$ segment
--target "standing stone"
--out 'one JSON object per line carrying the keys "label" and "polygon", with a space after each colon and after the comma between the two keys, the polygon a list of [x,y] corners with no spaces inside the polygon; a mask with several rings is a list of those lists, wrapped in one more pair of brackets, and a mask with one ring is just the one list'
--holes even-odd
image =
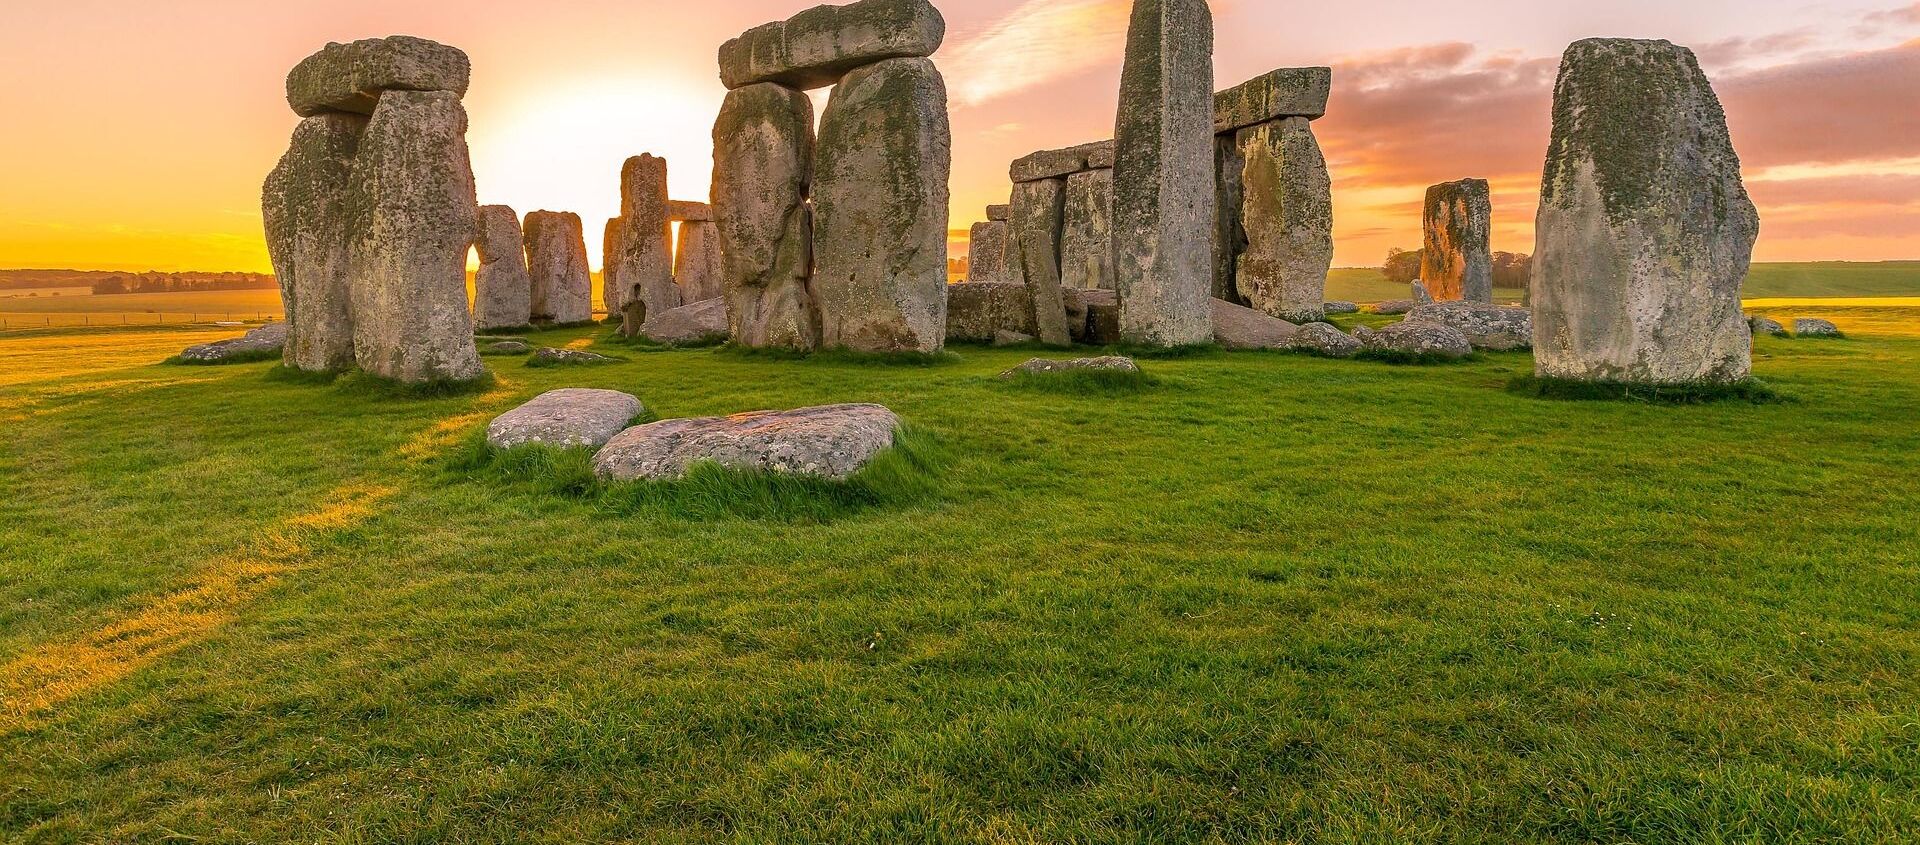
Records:
{"label": "standing stone", "polygon": [[977,283],[994,283],[1011,281],[1012,275],[1009,258],[1011,240],[1009,223],[1004,221],[989,221],[973,224],[970,235],[969,262],[969,281]]}
{"label": "standing stone", "polygon": [[1111,256],[1112,236],[1113,170],[1099,169],[1079,173],[1067,178],[1063,233],[1061,239],[1061,282],[1064,287],[1083,289],[1112,289],[1114,285],[1113,261]]}
{"label": "standing stone", "polygon": [[1746,191],[1720,103],[1691,51],[1664,41],[1597,39],[1574,43],[1565,54],[1555,92],[1554,129],[1543,178],[1533,290],[1536,370],[1543,377],[1659,384],[1736,382],[1750,376],[1752,341],[1739,298],[1759,228],[1758,214]]}
{"label": "standing stone", "polygon": [[480,208],[479,234],[476,244],[480,265],[475,277],[474,328],[479,331],[519,328],[531,324],[531,276],[527,265],[521,224],[514,210],[506,206],[492,205]]}
{"label": "standing stone", "polygon": [[621,239],[621,256],[616,273],[624,288],[622,298],[623,314],[637,302],[644,303],[644,311],[637,315],[628,314],[622,331],[632,337],[649,314],[664,313],[681,305],[679,289],[674,285],[671,219],[669,210],[668,167],[665,159],[647,154],[628,159],[622,171],[622,218],[627,224]]}
{"label": "standing stone", "polygon": [[813,155],[813,110],[806,94],[776,84],[756,84],[728,92],[714,128],[715,162],[711,189],[722,257],[722,279],[734,341],[749,348],[774,347],[810,351],[819,346],[820,330],[809,285],[812,262],[812,223],[807,198]]}
{"label": "standing stone", "polygon": [[686,303],[697,303],[722,297],[724,292],[721,276],[719,242],[716,225],[711,222],[688,221],[680,224],[675,260],[675,281],[680,290],[680,300]]}
{"label": "standing stone", "polygon": [[1240,296],[1252,307],[1284,320],[1307,323],[1323,319],[1326,282],[1333,258],[1332,201],[1330,173],[1307,118],[1290,118],[1241,130],[1237,142],[1245,163],[1241,181],[1244,193],[1240,225],[1247,243],[1237,260],[1235,279]]}
{"label": "standing stone", "polygon": [[783,21],[760,25],[723,45],[718,55],[724,86],[734,90],[756,83],[774,83],[801,90],[835,85],[851,71],[887,59],[931,56],[940,46],[945,36],[945,20],[929,0],[864,0],[844,6],[817,6]]}
{"label": "standing stone", "polygon": [[373,375],[409,383],[473,380],[485,374],[475,343],[467,294],[466,259],[477,234],[479,211],[466,141],[467,115],[456,92],[386,91],[369,121],[355,163],[359,201],[366,210],[365,227],[353,249],[354,356],[360,369]]}
{"label": "standing stone", "polygon": [[1213,21],[1206,0],[1134,0],[1116,124],[1113,246],[1122,337],[1129,343],[1167,347],[1203,344],[1213,341],[1211,285],[1215,191],[1213,133]]}
{"label": "standing stone", "polygon": [[623,250],[622,246],[626,222],[623,217],[616,217],[607,221],[604,231],[603,241],[602,300],[609,317],[622,314],[625,300],[625,290],[619,280],[618,267]]}
{"label": "standing stone", "polygon": [[822,120],[815,163],[814,202],[816,217],[813,287],[821,315],[823,345],[875,352],[934,352],[944,347],[951,140],[945,83],[933,62],[922,57],[881,61],[849,72],[834,90]]}
{"label": "standing stone", "polygon": [[263,212],[270,257],[281,288],[289,329],[284,351],[284,365],[295,370],[326,372],[344,370],[354,364],[350,249],[359,227],[355,213],[353,161],[368,123],[364,117],[344,114],[325,114],[304,120],[295,131],[289,149],[264,185]]}
{"label": "standing stone", "polygon": [[1029,295],[1038,340],[1049,345],[1064,346],[1071,344],[1061,289],[1059,254],[1066,195],[1066,180],[1056,178],[1018,183],[1013,188],[1013,210],[1012,233],[1014,246]]}
{"label": "standing stone", "polygon": [[1241,150],[1237,132],[1215,136],[1215,169],[1216,179],[1213,259],[1212,296],[1217,299],[1245,305],[1237,284],[1238,259],[1248,246],[1248,237],[1243,225],[1245,191],[1243,182],[1246,160]]}
{"label": "standing stone", "polygon": [[1493,301],[1492,262],[1490,246],[1491,208],[1489,182],[1477,178],[1432,186],[1427,192],[1423,216],[1424,242],[1421,277],[1435,301],[1466,301],[1488,303]]}
{"label": "standing stone", "polygon": [[570,325],[590,322],[593,316],[591,275],[585,247],[583,224],[579,216],[569,212],[536,211],[527,215],[524,232],[528,265],[532,281],[532,309],[534,318],[560,325]]}

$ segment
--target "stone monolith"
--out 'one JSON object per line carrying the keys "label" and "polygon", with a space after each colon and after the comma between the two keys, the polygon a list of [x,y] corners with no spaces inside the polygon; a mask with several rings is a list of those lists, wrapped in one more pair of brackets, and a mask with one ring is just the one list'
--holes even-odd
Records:
{"label": "stone monolith", "polygon": [[1010,225],[1004,221],[988,221],[973,224],[970,234],[968,281],[978,283],[994,283],[1011,281],[1013,276],[1010,267],[1009,255],[1010,245]]}
{"label": "stone monolith", "polygon": [[1423,215],[1424,244],[1421,277],[1433,299],[1440,302],[1463,300],[1490,304],[1493,300],[1492,258],[1490,248],[1491,226],[1491,207],[1489,182],[1477,178],[1431,186],[1427,191]]}
{"label": "stone monolith", "polygon": [[1328,166],[1306,118],[1290,118],[1240,130],[1237,141],[1243,166],[1240,182],[1242,198],[1240,229],[1245,245],[1237,260],[1234,276],[1239,295],[1252,307],[1275,317],[1294,322],[1311,322],[1323,319],[1326,282],[1333,258],[1332,193]]}
{"label": "stone monolith", "polygon": [[1069,288],[1092,289],[1110,289],[1114,287],[1113,261],[1111,256],[1112,236],[1113,170],[1097,169],[1074,174],[1067,179],[1061,247],[1061,284]]}
{"label": "stone monolith", "polygon": [[735,89],[727,94],[714,128],[715,160],[712,183],[712,201],[722,255],[722,280],[734,342],[749,347],[775,347],[811,351],[819,345],[820,330],[809,285],[812,262],[812,221],[807,199],[814,148],[812,107],[805,93],[767,82]]}
{"label": "stone monolith", "polygon": [[[627,160],[621,173],[622,216],[627,226],[621,237],[621,256],[616,273],[622,285],[623,331],[631,337],[644,322],[647,315],[661,313],[681,306],[680,290],[674,284],[673,252],[667,160],[650,155],[641,155]],[[644,311],[638,314],[627,314],[635,302],[644,303]]]}
{"label": "stone monolith", "polygon": [[531,323],[531,278],[526,259],[523,230],[514,209],[501,204],[481,207],[476,248],[480,264],[475,276],[474,327],[478,332],[525,327]]}
{"label": "stone monolith", "polygon": [[532,309],[534,318],[562,326],[589,322],[593,319],[591,274],[586,252],[583,225],[579,215],[569,212],[535,211],[526,216],[524,230],[527,258],[532,284]]}
{"label": "stone monolith", "polygon": [[1013,188],[1012,250],[1017,257],[1031,303],[1037,338],[1044,343],[1057,346],[1070,345],[1071,340],[1065,316],[1060,269],[1060,243],[1066,200],[1066,180],[1058,178],[1017,183]]}
{"label": "stone monolith", "polygon": [[685,303],[696,303],[723,297],[724,289],[721,279],[721,261],[716,223],[688,221],[680,223],[675,256],[674,278],[680,292],[680,300]]}
{"label": "stone monolith", "polygon": [[359,230],[355,208],[353,161],[368,123],[363,116],[334,113],[304,119],[294,133],[288,151],[266,181],[263,191],[263,215],[271,260],[281,289],[290,331],[283,352],[287,368],[325,373],[342,370],[354,365],[352,298],[351,248]]}

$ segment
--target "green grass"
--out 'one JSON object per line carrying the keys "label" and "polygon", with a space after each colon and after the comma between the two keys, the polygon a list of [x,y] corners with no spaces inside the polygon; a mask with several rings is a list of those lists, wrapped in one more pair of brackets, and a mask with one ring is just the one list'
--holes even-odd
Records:
{"label": "green grass", "polygon": [[1648,385],[1619,382],[1591,382],[1532,376],[1524,376],[1509,383],[1509,391],[1537,398],[1576,401],[1611,401],[1615,400],[1661,404],[1699,404],[1727,401],[1768,404],[1786,401],[1783,396],[1759,379],[1750,379],[1730,384]]}
{"label": "green grass", "polygon": [[[898,367],[681,350],[588,370],[503,369],[486,393],[403,401],[268,377],[272,364],[187,369],[157,363],[211,332],[96,332],[0,340],[0,842],[1028,843],[1033,842],[1899,842],[1920,828],[1920,441],[1920,310],[1814,309],[1852,335],[1845,344],[1759,339],[1755,373],[1793,403],[1544,402],[1505,389],[1531,369],[1525,353],[1488,354],[1459,366],[1414,368],[1286,355],[1220,353],[1150,362],[1165,388],[1115,398],[1012,389],[995,377],[1032,354],[972,348],[939,366]],[[489,419],[542,392],[567,385],[632,391],[663,419],[868,400],[888,404],[931,441],[933,457],[849,500],[834,490],[759,491],[735,478],[624,494],[579,485],[579,455],[458,468]],[[540,345],[568,346],[591,332],[535,334]]]}
{"label": "green grass", "polygon": [[1012,370],[1001,378],[1007,385],[1015,389],[1074,396],[1121,396],[1147,392],[1161,385],[1160,379],[1143,370],[1076,369],[1047,373]]}
{"label": "green grass", "polygon": [[175,356],[167,360],[168,364],[179,366],[221,366],[279,360],[284,357],[282,351],[277,349],[256,350],[231,353],[221,360],[190,359],[183,356]]}

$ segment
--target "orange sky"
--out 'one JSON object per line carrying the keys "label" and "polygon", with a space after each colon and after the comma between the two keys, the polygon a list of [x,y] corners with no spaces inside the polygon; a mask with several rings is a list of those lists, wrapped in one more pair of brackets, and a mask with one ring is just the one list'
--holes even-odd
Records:
{"label": "orange sky", "polygon": [[[713,51],[732,34],[810,5],[806,0],[554,0],[537,6],[492,0],[167,0],[10,0],[0,12],[0,267],[267,271],[257,192],[297,120],[282,101],[285,71],[326,42],[402,32],[461,46],[474,58],[471,141],[482,201],[581,212],[593,233],[616,208],[619,162],[642,151],[668,156],[676,198],[704,199],[711,165],[709,131],[721,97]],[[1464,0],[1438,7],[1413,0],[1347,0],[1336,7],[1279,0],[1214,0],[1219,26],[1217,73],[1222,87],[1282,65],[1332,64],[1338,69],[1331,114],[1316,126],[1335,172],[1338,265],[1375,265],[1390,246],[1418,246],[1418,206],[1426,184],[1477,175],[1495,183],[1498,250],[1531,251],[1534,196],[1547,130],[1549,86],[1561,47],[1585,35],[1666,37],[1697,48],[1721,92],[1764,221],[1759,260],[1920,258],[1920,8],[1897,0],[1623,0],[1559,10],[1533,0]],[[949,19],[949,40],[936,59],[949,78],[955,139],[954,227],[964,228],[1007,195],[1006,163],[1029,151],[1110,137],[1127,0],[936,0]]]}

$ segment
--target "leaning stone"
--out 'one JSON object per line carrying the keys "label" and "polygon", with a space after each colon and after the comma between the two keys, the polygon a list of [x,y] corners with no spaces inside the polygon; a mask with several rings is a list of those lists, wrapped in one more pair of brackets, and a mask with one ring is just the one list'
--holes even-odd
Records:
{"label": "leaning stone", "polygon": [[475,274],[474,327],[476,331],[494,331],[526,326],[531,323],[532,282],[527,263],[521,222],[512,208],[500,204],[481,207],[476,248],[481,265]]}
{"label": "leaning stone", "polygon": [[607,221],[603,235],[602,301],[609,315],[623,314],[625,289],[619,282],[618,268],[624,248],[623,243],[626,221],[619,216]]}
{"label": "leaning stone", "polygon": [[454,93],[456,101],[467,92],[471,70],[468,56],[459,49],[407,35],[330,45],[298,64],[287,78],[287,100],[294,111],[305,118],[333,111],[372,115],[383,91],[442,91]]}
{"label": "leaning stone", "polygon": [[1493,302],[1492,261],[1490,246],[1492,212],[1489,185],[1486,180],[1468,179],[1431,186],[1426,195],[1423,216],[1424,243],[1421,276],[1436,301],[1463,300],[1484,303]]}
{"label": "leaning stone", "polygon": [[534,444],[563,448],[600,448],[629,426],[644,410],[643,404],[637,397],[617,391],[573,388],[548,392],[495,419],[488,428],[488,443],[499,450]]}
{"label": "leaning stone", "polygon": [[808,282],[812,265],[812,218],[806,199],[814,154],[812,105],[804,93],[771,83],[736,89],[727,93],[713,131],[715,150],[712,193],[722,255],[722,278],[734,342],[749,348],[772,347],[812,352],[820,343],[819,320]]}
{"label": "leaning stone", "polygon": [[1842,333],[1834,323],[1821,319],[1802,318],[1794,320],[1794,336],[1803,338],[1812,337],[1842,337]]}
{"label": "leaning stone", "polygon": [[288,324],[282,322],[271,324],[249,331],[243,337],[190,347],[181,352],[180,359],[187,362],[201,364],[215,364],[242,361],[255,361],[283,354],[288,335]]}
{"label": "leaning stone", "polygon": [[1258,350],[1284,348],[1300,327],[1290,322],[1272,317],[1260,311],[1215,298],[1213,305],[1216,342],[1228,350]]}
{"label": "leaning stone", "polygon": [[1746,191],[1721,105],[1692,52],[1664,41],[1597,39],[1577,42],[1566,52],[1556,87],[1553,134],[1543,178],[1531,299],[1535,317],[1536,372],[1543,377],[1650,384],[1733,383],[1750,376],[1752,337],[1741,308],[1741,291],[1759,229],[1759,216]]}
{"label": "leaning stone", "polygon": [[951,134],[944,81],[932,61],[922,58],[888,59],[850,72],[835,88],[822,119],[815,162],[813,201],[815,215],[813,292],[820,311],[823,346],[871,352],[937,352],[945,341]]}
{"label": "leaning stone", "polygon": [[1246,237],[1245,249],[1238,258],[1234,277],[1240,295],[1253,307],[1275,317],[1298,322],[1312,322],[1323,318],[1325,288],[1334,253],[1332,191],[1328,166],[1306,118],[1291,118],[1240,131],[1237,142],[1245,164],[1242,180],[1244,196],[1240,226]]}
{"label": "leaning stone", "polygon": [[1011,219],[1011,204],[1001,204],[999,205],[989,205],[986,210],[988,220],[994,222],[1005,222]]}
{"label": "leaning stone", "polygon": [[555,348],[541,348],[534,352],[528,363],[529,367],[590,366],[619,363],[618,359],[586,351]]}
{"label": "leaning stone", "polygon": [[1324,306],[1325,313],[1329,315],[1355,314],[1360,312],[1360,308],[1357,303],[1349,301],[1327,301]]}
{"label": "leaning stone", "polygon": [[585,247],[583,224],[578,215],[570,212],[535,211],[526,216],[524,230],[527,260],[532,281],[532,313],[534,319],[565,326],[592,321],[592,280]]}
{"label": "leaning stone", "polygon": [[975,224],[971,227],[968,263],[969,269],[968,281],[974,283],[1001,283],[1013,281],[1010,259],[1011,245],[1010,225],[1005,222],[989,221]]}
{"label": "leaning stone", "polygon": [[1401,299],[1399,300],[1388,300],[1375,304],[1371,309],[1372,313],[1385,316],[1395,316],[1407,314],[1415,308],[1432,303],[1415,299]]}
{"label": "leaning stone", "polygon": [[1765,335],[1776,336],[1786,336],[1787,332],[1783,324],[1771,318],[1763,316],[1751,315],[1748,318],[1751,333],[1755,336]]}
{"label": "leaning stone", "polygon": [[1214,133],[1227,134],[1258,125],[1289,118],[1318,119],[1326,114],[1331,88],[1332,69],[1325,67],[1281,68],[1214,95]]}
{"label": "leaning stone", "polygon": [[728,317],[724,298],[715,297],[650,316],[641,329],[641,334],[651,340],[668,345],[684,345],[725,341],[729,332]]}
{"label": "leaning stone", "polygon": [[668,215],[671,220],[678,222],[711,222],[715,220],[711,204],[694,201],[670,200],[668,204]]}
{"label": "leaning stone", "polygon": [[1282,348],[1332,358],[1346,358],[1358,353],[1363,347],[1363,343],[1354,337],[1348,336],[1335,327],[1325,323],[1310,323],[1300,327],[1299,331],[1285,343]]}
{"label": "leaning stone", "polygon": [[1415,280],[1410,285],[1410,298],[1415,302],[1422,304],[1434,303],[1435,299],[1427,285],[1421,280]]}
{"label": "leaning stone", "polygon": [[1437,323],[1457,329],[1466,335],[1474,348],[1496,351],[1511,351],[1529,349],[1533,341],[1532,315],[1530,309],[1495,305],[1470,301],[1450,301],[1419,306],[1411,310],[1405,318],[1409,321],[1423,321]]}
{"label": "leaning stone", "polygon": [[622,297],[623,313],[635,300],[644,303],[645,309],[640,319],[624,326],[622,331],[631,336],[647,316],[681,306],[681,293],[674,280],[674,259],[669,202],[667,160],[650,155],[642,155],[626,160],[622,172],[622,216],[627,226],[621,237],[622,250],[616,273],[624,289]]}
{"label": "leaning stone", "polygon": [[1075,174],[1067,179],[1061,243],[1061,284],[1067,288],[1092,289],[1113,289],[1114,283],[1112,244],[1113,170],[1101,169]]}
{"label": "leaning stone", "polygon": [[895,443],[902,422],[892,411],[877,405],[838,405],[779,412],[770,411],[715,418],[666,420],[630,429],[611,440],[593,459],[597,475],[611,482],[682,479],[696,464],[709,463],[728,469],[844,480],[852,476]]}
{"label": "leaning stone", "polygon": [[1122,335],[1127,342],[1164,347],[1206,344],[1212,340],[1211,296],[1214,184],[1212,105],[1213,20],[1206,0],[1136,0],[1133,6],[1116,123],[1114,253]]}
{"label": "leaning stone", "polygon": [[1142,371],[1133,359],[1117,356],[1099,357],[1068,360],[1032,359],[1002,374],[1002,378],[1011,379],[1024,375],[1036,375],[1080,371],[1105,371],[1138,373]]}
{"label": "leaning stone", "polygon": [[280,287],[290,331],[283,356],[287,368],[321,373],[343,370],[354,364],[352,302],[351,248],[362,226],[355,199],[353,163],[368,121],[357,115],[327,114],[305,119],[295,131],[288,151],[268,178],[263,189],[263,215],[270,256]]}
{"label": "leaning stone", "polygon": [[948,302],[947,311],[948,318],[947,341],[952,342],[990,343],[1003,331],[1031,335],[1035,334],[1030,297],[1024,285],[1011,283],[970,282],[948,286],[947,291]]}
{"label": "leaning stone", "polygon": [[996,334],[992,344],[996,347],[1006,347],[1022,345],[1035,342],[1037,338],[1027,334],[1002,330]]}
{"label": "leaning stone", "polygon": [[1102,141],[1062,149],[1039,151],[1017,160],[1010,166],[1010,177],[1015,184],[1064,177],[1094,168],[1092,161],[1097,159],[1107,163],[1101,166],[1111,168],[1114,146],[1114,141]]}
{"label": "leaning stone", "polygon": [[359,191],[357,202],[366,214],[362,235],[352,250],[354,349],[357,366],[369,374],[410,384],[471,381],[485,374],[474,340],[466,271],[469,250],[477,235],[479,211],[466,141],[467,116],[455,92],[390,91],[383,94],[361,142],[355,165]]}
{"label": "leaning stone", "polygon": [[1071,339],[1065,319],[1061,288],[1059,246],[1063,224],[1066,190],[1065,179],[1047,179],[1015,184],[1013,191],[1012,249],[1018,257],[1020,272],[1031,299],[1036,334],[1044,344],[1059,346],[1070,345]]}
{"label": "leaning stone", "polygon": [[785,21],[761,25],[724,44],[718,52],[722,83],[730,90],[758,83],[774,83],[803,90],[836,85],[854,70],[888,59],[930,57],[944,41],[945,21],[929,0],[865,0],[842,6],[816,6]]}
{"label": "leaning stone", "polygon": [[683,302],[694,303],[723,297],[724,291],[721,276],[719,244],[716,224],[709,222],[689,222],[681,223],[675,257],[675,281],[680,290],[680,298]]}
{"label": "leaning stone", "polygon": [[1355,335],[1368,349],[1416,356],[1461,360],[1472,354],[1473,348],[1467,336],[1458,330],[1438,323],[1419,321],[1412,321],[1393,324],[1363,336],[1357,331]]}

